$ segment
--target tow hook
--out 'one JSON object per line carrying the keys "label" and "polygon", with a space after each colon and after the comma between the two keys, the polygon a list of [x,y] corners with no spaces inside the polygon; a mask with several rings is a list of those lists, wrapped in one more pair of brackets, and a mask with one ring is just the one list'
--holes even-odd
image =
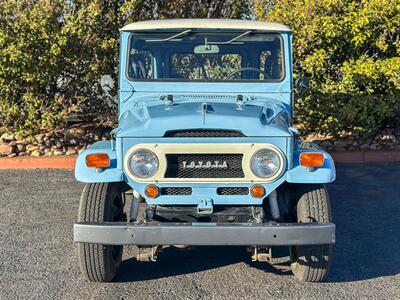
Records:
{"label": "tow hook", "polygon": [[197,206],[197,213],[200,214],[212,214],[213,212],[213,200],[211,199],[204,199],[200,201],[200,202]]}

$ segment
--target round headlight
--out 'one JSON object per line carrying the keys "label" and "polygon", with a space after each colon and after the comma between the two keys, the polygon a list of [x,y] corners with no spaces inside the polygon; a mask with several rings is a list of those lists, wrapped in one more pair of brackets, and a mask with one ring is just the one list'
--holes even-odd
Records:
{"label": "round headlight", "polygon": [[265,178],[269,178],[275,176],[280,170],[282,163],[279,154],[275,150],[269,149],[263,149],[256,152],[253,156],[251,160],[251,169],[254,174],[258,177]]}
{"label": "round headlight", "polygon": [[151,150],[141,149],[136,151],[132,154],[130,158],[129,165],[131,172],[136,176],[142,178],[148,178],[154,176],[158,170],[159,164],[158,157]]}

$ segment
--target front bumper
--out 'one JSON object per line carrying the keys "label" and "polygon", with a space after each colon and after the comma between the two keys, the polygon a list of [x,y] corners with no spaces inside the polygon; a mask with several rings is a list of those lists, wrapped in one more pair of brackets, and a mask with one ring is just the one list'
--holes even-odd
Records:
{"label": "front bumper", "polygon": [[308,245],[329,244],[335,243],[335,225],[332,223],[325,224],[313,223],[309,224],[287,223],[271,223],[259,224],[245,223],[227,224],[205,223],[165,223],[152,222],[148,223],[104,223],[100,224],[78,223],[74,224],[74,242],[113,245],[134,245],[143,246],[166,245],[208,245],[217,246],[221,245],[242,246],[251,246],[253,245],[262,246]]}

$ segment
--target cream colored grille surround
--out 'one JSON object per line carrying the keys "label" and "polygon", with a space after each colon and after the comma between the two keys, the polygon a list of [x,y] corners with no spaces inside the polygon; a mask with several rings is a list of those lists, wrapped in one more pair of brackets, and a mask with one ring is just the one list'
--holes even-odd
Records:
{"label": "cream colored grille surround", "polygon": [[[286,166],[285,161],[285,157],[281,150],[272,144],[260,143],[145,143],[138,144],[129,149],[126,154],[124,160],[124,170],[129,177],[138,182],[145,183],[182,183],[186,182],[197,183],[232,183],[255,182],[272,182],[281,176]],[[165,178],[164,175],[166,173],[167,165],[166,154],[243,154],[242,166],[244,174],[244,178]],[[276,151],[281,161],[280,167],[275,176],[266,179],[258,177],[252,173],[250,165],[252,156],[258,151],[263,149],[270,149]],[[159,168],[155,175],[149,178],[141,178],[134,175],[130,169],[129,162],[132,154],[139,149],[146,149],[151,151],[157,155],[159,162]]]}

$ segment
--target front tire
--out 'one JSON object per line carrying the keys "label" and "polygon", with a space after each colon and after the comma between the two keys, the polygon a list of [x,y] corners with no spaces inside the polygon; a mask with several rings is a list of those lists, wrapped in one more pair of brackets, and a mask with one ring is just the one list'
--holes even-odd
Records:
{"label": "front tire", "polygon": [[[317,282],[324,281],[329,273],[332,257],[333,248],[331,244],[327,245],[316,245],[294,246],[290,247],[291,267],[293,273],[296,278],[302,281],[309,282]],[[314,222],[325,223],[330,223],[332,219],[330,202],[328,193],[324,185],[313,184],[297,185],[294,192],[295,198],[294,200],[297,205],[296,209],[297,213],[297,219],[298,223],[310,223]]]}
{"label": "front tire", "polygon": [[[85,185],[81,198],[78,215],[78,222],[90,222],[99,223],[124,221],[124,216],[121,183],[90,183]],[[77,247],[80,267],[83,277],[88,280],[94,282],[109,282],[115,277],[119,269],[122,258],[123,247],[115,245],[103,245],[84,243],[78,243]]]}

